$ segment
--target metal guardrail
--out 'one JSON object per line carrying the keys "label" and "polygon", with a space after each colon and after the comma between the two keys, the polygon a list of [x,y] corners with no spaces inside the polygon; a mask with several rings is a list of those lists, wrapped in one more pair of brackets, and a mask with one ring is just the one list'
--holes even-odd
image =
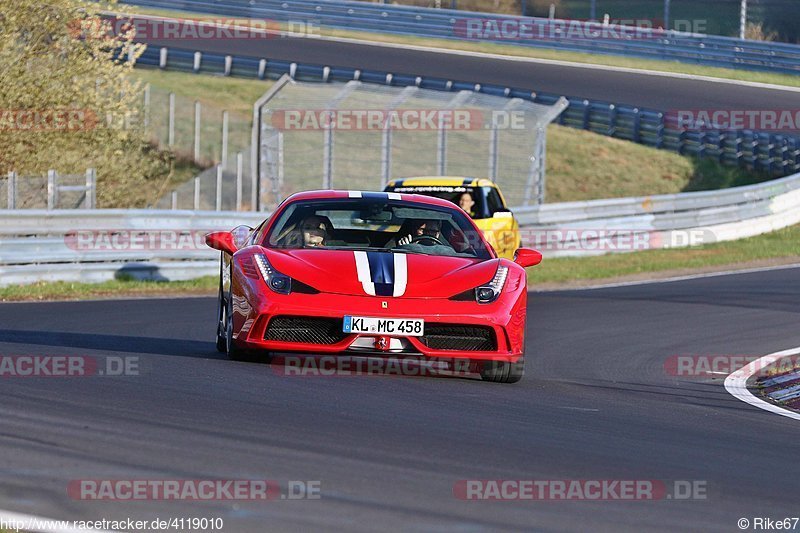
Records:
{"label": "metal guardrail", "polygon": [[[609,38],[595,37],[590,29],[598,27],[598,23],[557,20],[454,10],[336,0],[184,0],[180,2],[161,0],[125,0],[127,4],[165,9],[176,9],[234,17],[282,21],[313,21],[319,25],[352,30],[471,41],[499,42],[491,39],[472,39],[465,30],[468,20],[497,22],[499,26],[505,22],[518,29],[526,26],[535,38],[502,39],[501,43],[528,47],[677,61],[712,66],[786,73],[800,73],[800,46],[783,43],[764,42],[727,37],[638,28],[632,38],[613,37]],[[611,26],[609,30],[625,34],[624,27]],[[578,31],[556,31],[567,24]]]}
{"label": "metal guardrail", "polygon": [[[800,191],[800,174],[758,184],[725,189],[640,197],[617,198],[580,202],[567,202],[528,207],[520,207],[513,210],[522,225],[549,225],[582,222],[591,222],[598,219],[643,217],[650,218],[657,215],[661,217],[690,215],[696,217],[705,213],[713,213],[717,218],[711,223],[718,223],[749,218],[740,216],[735,218],[736,214],[748,207],[769,205],[776,197]],[[675,225],[670,228],[690,227],[691,224],[682,226]],[[735,215],[731,220],[727,217],[731,214]]]}
{"label": "metal guardrail", "polygon": [[[255,227],[267,214],[263,213],[135,210],[18,210],[0,212],[0,285],[48,280],[98,281],[120,277],[179,280],[214,274],[218,267],[217,252],[205,247],[203,235],[212,230],[229,230],[240,223]],[[587,235],[577,237],[584,245],[571,248],[569,230],[618,230],[633,234],[644,234],[651,248],[663,248],[689,244],[684,240],[676,244],[675,233],[702,232],[712,236],[714,242],[743,238],[800,223],[800,173],[774,182],[717,191],[553,204],[517,209],[524,245],[537,246],[531,239],[538,230],[563,232],[554,249],[545,251],[546,258],[564,255],[592,255],[612,251],[586,245]]]}
{"label": "metal guardrail", "polygon": [[207,247],[204,242],[204,234],[218,230],[229,230],[238,225],[256,226],[266,217],[265,213],[243,212],[206,212],[163,210],[96,209],[90,210],[26,210],[0,211],[0,286],[5,285],[57,280],[95,282],[118,278],[161,280],[185,280],[215,273],[218,266],[217,252]]}
{"label": "metal guardrail", "polygon": [[[636,142],[643,145],[675,151],[681,154],[712,158],[729,165],[735,165],[769,173],[775,176],[784,176],[800,171],[800,137],[760,131],[721,131],[717,130],[685,131],[676,128],[665,112],[633,106],[587,100],[568,96],[569,106],[557,119],[558,124]],[[512,98],[519,98],[547,105],[554,105],[562,95],[529,91],[502,86],[393,73],[323,65],[311,65],[273,59],[205,53],[175,48],[160,48],[148,47],[136,64],[164,69],[262,79],[277,79],[286,74],[303,81],[346,81],[357,79],[367,82],[397,86],[415,86],[443,91],[455,91],[468,90]]]}

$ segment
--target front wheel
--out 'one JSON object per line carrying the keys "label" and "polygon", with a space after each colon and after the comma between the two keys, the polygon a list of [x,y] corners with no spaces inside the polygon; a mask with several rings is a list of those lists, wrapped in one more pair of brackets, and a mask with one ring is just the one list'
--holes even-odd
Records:
{"label": "front wheel", "polygon": [[227,323],[226,315],[227,309],[222,286],[222,262],[221,260],[220,271],[220,280],[218,294],[218,318],[216,336],[216,348],[219,353],[227,353],[226,329]]}
{"label": "front wheel", "polygon": [[226,300],[225,311],[225,325],[224,330],[225,334],[224,338],[225,342],[225,352],[228,358],[235,361],[246,362],[264,362],[269,363],[271,359],[270,353],[261,353],[259,354],[249,351],[237,347],[233,339],[233,300],[232,293],[229,292]]}
{"label": "front wheel", "polygon": [[524,355],[518,361],[513,363],[501,361],[482,361],[480,370],[480,374],[483,380],[492,382],[503,383],[515,383],[521,380],[524,375]]}
{"label": "front wheel", "polygon": [[236,361],[242,361],[249,362],[253,360],[247,352],[236,346],[233,339],[233,311],[232,294],[228,293],[225,309],[225,351],[229,359]]}

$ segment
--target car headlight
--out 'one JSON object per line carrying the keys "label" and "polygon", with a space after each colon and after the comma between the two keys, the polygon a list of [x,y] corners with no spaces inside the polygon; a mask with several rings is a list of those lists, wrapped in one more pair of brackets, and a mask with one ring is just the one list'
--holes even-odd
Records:
{"label": "car headlight", "polygon": [[480,286],[475,289],[475,293],[476,301],[481,304],[486,304],[494,302],[500,295],[505,285],[508,274],[508,267],[500,265],[498,268],[493,278],[488,284]]}
{"label": "car headlight", "polygon": [[265,282],[270,289],[277,293],[284,294],[289,294],[291,291],[291,278],[281,273],[273,268],[267,259],[263,254],[255,254],[254,258],[257,265]]}

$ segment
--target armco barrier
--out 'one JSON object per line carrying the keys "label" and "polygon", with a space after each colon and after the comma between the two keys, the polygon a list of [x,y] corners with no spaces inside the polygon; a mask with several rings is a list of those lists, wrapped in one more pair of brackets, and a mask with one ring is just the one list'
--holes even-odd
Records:
{"label": "armco barrier", "polygon": [[[14,210],[0,212],[0,284],[5,285],[46,280],[101,281],[121,276],[140,278],[177,280],[215,274],[219,266],[217,253],[201,244],[205,231],[228,230],[239,224],[255,227],[267,215],[263,213],[132,210]],[[618,230],[643,235],[653,248],[664,248],[688,244],[685,240],[675,239],[675,233],[699,232],[715,242],[748,237],[800,223],[800,174],[771,182],[726,190],[543,205],[515,210],[523,233],[523,245],[534,232],[561,232],[560,241],[544,251],[546,257],[573,255],[593,255],[615,251],[587,244],[587,230],[598,231]],[[154,235],[168,236],[167,246],[131,244],[133,235]],[[580,245],[571,247],[569,231],[583,232]],[[88,235],[85,245],[74,236],[78,231]],[[188,236],[184,247],[177,235]],[[120,234],[124,237],[119,243],[111,236]],[[102,234],[102,239],[91,238]]]}
{"label": "armco barrier", "polygon": [[[557,123],[684,154],[713,158],[724,163],[767,172],[775,176],[784,176],[800,171],[800,137],[789,135],[752,131],[708,131],[690,132],[673,130],[662,111],[603,102],[596,102],[568,96],[569,106],[558,118]],[[285,74],[302,81],[345,81],[359,79],[365,82],[401,86],[417,85],[423,88],[445,91],[473,90],[488,94],[529,100],[551,106],[562,96],[495,85],[385,72],[321,65],[312,65],[262,58],[204,53],[197,57],[194,51],[175,48],[162,48],[148,47],[136,64],[171,70],[213,73],[247,78],[276,79]]]}
{"label": "armco barrier", "polygon": [[[320,26],[369,32],[474,41],[464,30],[467,19],[495,22],[509,21],[514,28],[528,25],[531,29],[530,34],[536,38],[501,40],[503,44],[570,51],[676,61],[703,65],[784,73],[800,73],[800,46],[795,45],[671,31],[636,29],[636,35],[631,38],[614,37],[606,38],[594,36],[588,23],[454,10],[336,0],[184,0],[177,2],[162,0],[125,0],[127,4],[164,9],[174,9],[232,17],[279,21],[311,21]],[[557,31],[568,24],[577,31]],[[606,27],[610,30],[624,30],[624,27]]]}

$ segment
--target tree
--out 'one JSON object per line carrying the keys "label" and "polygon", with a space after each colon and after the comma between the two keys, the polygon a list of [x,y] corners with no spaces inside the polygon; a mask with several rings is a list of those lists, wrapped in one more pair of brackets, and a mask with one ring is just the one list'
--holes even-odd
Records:
{"label": "tree", "polygon": [[[141,188],[142,180],[153,180],[169,172],[170,157],[152,148],[146,140],[143,125],[142,86],[131,74],[134,60],[144,51],[144,45],[133,43],[132,32],[102,16],[102,12],[113,9],[114,1],[102,3],[82,0],[0,0],[0,174],[13,170],[23,174],[42,174],[51,167],[63,173],[81,173],[89,166],[98,170],[98,204],[114,200],[104,197],[102,181],[127,180]],[[112,33],[112,26],[124,29]]]}

